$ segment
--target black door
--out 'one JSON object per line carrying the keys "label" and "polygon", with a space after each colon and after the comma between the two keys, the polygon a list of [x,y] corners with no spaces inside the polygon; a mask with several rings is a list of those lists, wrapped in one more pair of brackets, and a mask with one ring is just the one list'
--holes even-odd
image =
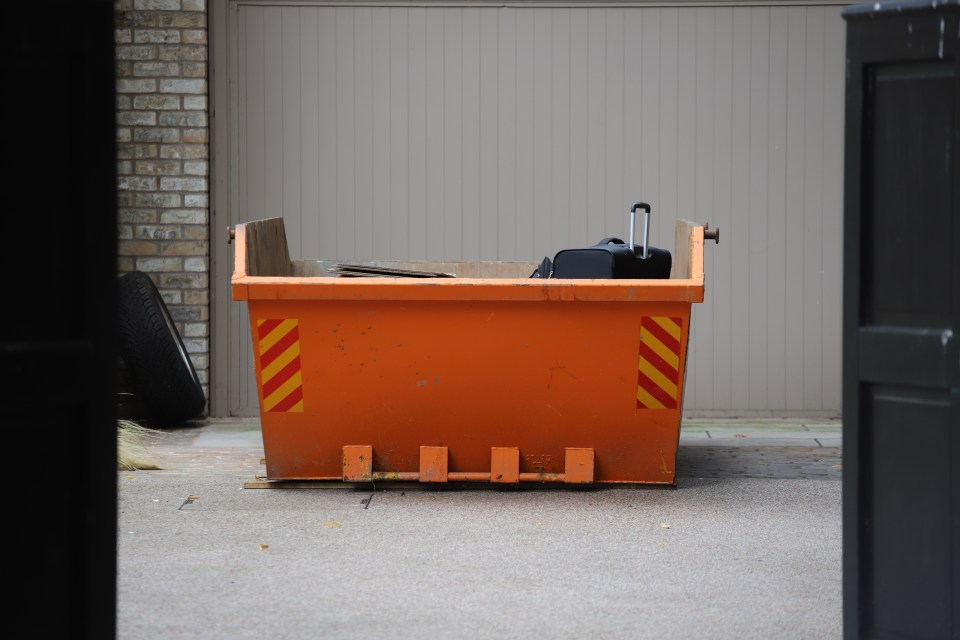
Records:
{"label": "black door", "polygon": [[0,306],[0,411],[7,504],[4,513],[4,635],[49,640],[111,640],[115,635],[117,520],[116,303],[117,221],[115,127],[113,2],[106,0],[7,3],[4,10],[0,57],[4,86],[3,152],[0,156],[0,192],[3,196],[0,255],[3,284]]}
{"label": "black door", "polygon": [[844,638],[960,638],[960,313],[960,66],[957,59],[960,6],[926,2],[859,5],[846,9],[847,45],[844,285],[844,508]]}

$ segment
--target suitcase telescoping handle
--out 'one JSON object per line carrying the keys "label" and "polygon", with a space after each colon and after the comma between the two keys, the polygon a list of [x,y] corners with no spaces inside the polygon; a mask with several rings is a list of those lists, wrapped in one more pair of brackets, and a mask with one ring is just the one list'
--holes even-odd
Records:
{"label": "suitcase telescoping handle", "polygon": [[643,209],[645,213],[643,232],[643,252],[640,258],[645,259],[648,257],[648,246],[649,224],[651,209],[650,205],[646,203],[638,202],[632,205],[630,212],[630,227],[629,232],[631,252],[634,252],[635,242],[635,214],[637,209]]}

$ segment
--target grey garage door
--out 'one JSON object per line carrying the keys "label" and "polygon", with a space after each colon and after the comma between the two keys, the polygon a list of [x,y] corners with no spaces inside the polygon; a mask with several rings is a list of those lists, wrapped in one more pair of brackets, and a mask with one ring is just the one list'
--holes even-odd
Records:
{"label": "grey garage door", "polygon": [[[226,2],[214,17],[216,221],[221,225],[283,215],[294,258],[538,260],[559,250],[626,233],[628,204],[641,199],[653,205],[652,243],[671,248],[674,220],[685,217],[721,228],[721,244],[706,248],[707,301],[695,306],[684,409],[692,415],[837,415],[840,410],[840,370],[844,32],[841,5],[697,6],[469,6],[288,5],[272,2]],[[213,414],[253,417],[258,411],[245,304],[230,300],[231,246],[215,241]]]}

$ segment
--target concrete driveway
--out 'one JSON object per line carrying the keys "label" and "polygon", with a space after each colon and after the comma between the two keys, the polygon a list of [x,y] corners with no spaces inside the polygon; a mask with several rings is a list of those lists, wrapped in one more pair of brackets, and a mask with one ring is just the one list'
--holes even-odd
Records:
{"label": "concrete driveway", "polygon": [[342,638],[477,638],[825,639],[842,637],[840,423],[684,422],[676,488],[423,489],[418,487],[251,489],[244,485],[263,472],[259,422],[236,420],[165,432],[150,440],[151,453],[164,469],[119,471],[118,572],[118,638],[122,640]]}

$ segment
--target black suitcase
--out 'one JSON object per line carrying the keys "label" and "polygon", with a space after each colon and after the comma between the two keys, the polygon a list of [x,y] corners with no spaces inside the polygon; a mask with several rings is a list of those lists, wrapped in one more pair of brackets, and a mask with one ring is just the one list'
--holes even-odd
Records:
{"label": "black suitcase", "polygon": [[[648,241],[649,229],[650,205],[645,203],[633,203],[630,212],[630,244],[625,243],[619,238],[605,238],[592,247],[577,249],[564,249],[554,256],[551,278],[591,279],[666,279],[670,277],[672,257],[668,250],[649,246]],[[642,247],[634,244],[635,230],[635,213],[637,209],[643,209],[645,213]]]}

